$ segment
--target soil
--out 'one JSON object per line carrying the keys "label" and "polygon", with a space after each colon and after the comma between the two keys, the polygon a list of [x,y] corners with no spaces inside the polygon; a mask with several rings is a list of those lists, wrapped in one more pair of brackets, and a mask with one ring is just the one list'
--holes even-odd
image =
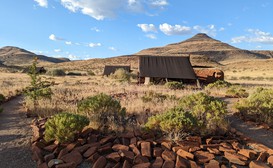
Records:
{"label": "soil", "polygon": [[19,96],[1,105],[2,108],[4,109],[2,113],[0,113],[0,159],[1,167],[10,168],[18,167],[25,168],[35,168],[36,166],[35,162],[31,158],[31,150],[30,150],[32,131],[30,125],[31,119],[26,117],[23,106],[21,104],[23,97]]}

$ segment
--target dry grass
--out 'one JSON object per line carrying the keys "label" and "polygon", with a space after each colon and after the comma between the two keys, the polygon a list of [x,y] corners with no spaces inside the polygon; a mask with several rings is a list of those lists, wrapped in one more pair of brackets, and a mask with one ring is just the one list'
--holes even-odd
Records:
{"label": "dry grass", "polygon": [[30,81],[30,79],[27,74],[17,73],[0,73],[0,93],[4,95],[4,96],[8,98],[9,97],[16,95],[25,88],[29,85]]}

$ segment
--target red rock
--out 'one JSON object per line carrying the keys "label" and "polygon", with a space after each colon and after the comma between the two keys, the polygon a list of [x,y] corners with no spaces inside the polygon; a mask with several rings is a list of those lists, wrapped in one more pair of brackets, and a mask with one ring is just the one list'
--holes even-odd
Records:
{"label": "red rock", "polygon": [[258,157],[257,160],[258,161],[265,162],[269,156],[270,155],[266,152],[261,152]]}
{"label": "red rock", "polygon": [[229,143],[223,142],[219,144],[222,146],[222,147],[232,149],[232,147]]}
{"label": "red rock", "polygon": [[51,145],[45,146],[43,149],[47,151],[52,152],[56,149],[58,145],[57,144],[53,144]]}
{"label": "red rock", "polygon": [[102,155],[108,154],[112,152],[112,143],[110,142],[104,145],[99,148],[98,149],[97,151]]}
{"label": "red rock", "polygon": [[218,149],[220,145],[221,144],[210,144],[206,145],[202,144],[204,145],[200,145],[200,149],[201,148],[205,150],[208,148],[217,148]]}
{"label": "red rock", "polygon": [[132,168],[150,168],[151,164],[152,163],[147,162],[149,163],[141,163],[133,166]]}
{"label": "red rock", "polygon": [[228,148],[221,146],[219,147],[219,151],[225,152],[236,153],[236,151],[234,149]]}
{"label": "red rock", "polygon": [[220,168],[219,162],[215,160],[210,160],[209,163],[205,164],[205,168]]}
{"label": "red rock", "polygon": [[193,168],[198,168],[201,167],[197,165],[195,161],[189,160],[190,167]]}
{"label": "red rock", "polygon": [[201,164],[206,163],[215,158],[214,154],[209,153],[209,152],[202,151],[198,151],[194,153],[194,154],[196,158],[197,162]]}
{"label": "red rock", "polygon": [[100,156],[97,152],[95,153],[88,158],[87,157],[86,161],[94,163]]}
{"label": "red rock", "polygon": [[111,142],[117,137],[113,136],[108,136],[103,138],[99,141],[101,145],[103,145],[107,143]]}
{"label": "red rock", "polygon": [[267,152],[269,155],[273,155],[273,149],[268,149]]}
{"label": "red rock", "polygon": [[232,146],[235,150],[239,150],[242,149],[242,145],[238,142],[234,142],[231,144]]}
{"label": "red rock", "polygon": [[121,136],[121,137],[130,139],[131,138],[135,137],[134,132],[130,131],[126,133],[123,133]]}
{"label": "red rock", "polygon": [[168,141],[165,141],[161,143],[161,147],[164,149],[166,149],[171,150],[172,148],[172,142]]}
{"label": "red rock", "polygon": [[76,151],[82,153],[83,153],[93,145],[90,144],[85,144],[85,145],[77,147],[75,147],[72,151],[72,152]]}
{"label": "red rock", "polygon": [[87,139],[87,143],[92,143],[97,142],[98,138],[98,135],[92,134],[90,135],[89,135]]}
{"label": "red rock", "polygon": [[184,149],[180,149],[177,151],[177,155],[181,156],[182,158],[194,160],[194,155],[193,154],[183,150]]}
{"label": "red rock", "polygon": [[130,146],[129,146],[135,155],[140,155],[141,154],[139,150],[136,146],[135,144],[130,144]]}
{"label": "red rock", "polygon": [[72,143],[68,144],[65,148],[68,152],[71,152],[77,145],[78,147],[78,143]]}
{"label": "red rock", "polygon": [[48,167],[51,168],[59,164],[65,163],[63,162],[65,161],[58,159],[53,159],[48,162]]}
{"label": "red rock", "polygon": [[87,138],[92,132],[94,130],[91,128],[84,128],[81,133],[81,137]]}
{"label": "red rock", "polygon": [[176,157],[176,155],[173,151],[165,150],[164,150],[162,154],[162,158],[166,161],[175,161]]}
{"label": "red rock", "polygon": [[60,159],[67,163],[72,162],[73,162],[77,165],[81,163],[83,159],[82,160],[82,155],[78,152],[77,151],[73,151],[73,152],[67,154],[61,157]]}
{"label": "red rock", "polygon": [[177,156],[176,161],[175,168],[185,168],[190,167],[189,162],[188,160],[183,158],[179,156]]}
{"label": "red rock", "polygon": [[121,163],[119,162],[115,164],[112,168],[120,168],[121,167]]}
{"label": "red rock", "polygon": [[136,164],[145,163],[149,162],[149,159],[148,158],[141,155],[138,155],[134,157],[134,159],[133,163]]}
{"label": "red rock", "polygon": [[120,156],[126,160],[130,161],[132,163],[134,159],[134,153],[130,151],[121,150],[118,152]]}
{"label": "red rock", "polygon": [[114,152],[112,153],[107,155],[106,158],[108,160],[116,163],[120,161],[121,157],[118,153],[119,152]]}
{"label": "red rock", "polygon": [[68,153],[69,153],[67,149],[65,148],[63,149],[59,152],[59,153],[57,158],[60,159],[60,158]]}
{"label": "red rock", "polygon": [[163,149],[159,147],[155,147],[154,149],[153,147],[153,156],[156,157],[161,157],[163,150]]}
{"label": "red rock", "polygon": [[240,154],[252,160],[252,159],[256,158],[257,152],[253,150],[249,149],[240,149],[238,152],[238,154]]}
{"label": "red rock", "polygon": [[183,148],[184,147],[199,147],[200,145],[200,143],[195,141],[187,141],[183,140],[185,141],[180,141],[176,142],[177,144]]}
{"label": "red rock", "polygon": [[69,162],[71,163],[65,163],[56,165],[55,168],[76,168],[77,165],[73,162]]}
{"label": "red rock", "polygon": [[211,143],[213,139],[212,137],[207,139],[206,140],[206,144],[211,144]]}
{"label": "red rock", "polygon": [[202,144],[201,137],[197,136],[190,136],[186,137],[186,140],[196,142],[198,142],[199,145],[198,146]]}
{"label": "red rock", "polygon": [[100,156],[95,163],[94,162],[93,168],[104,168],[106,166],[107,162],[108,161],[104,158],[106,157]]}
{"label": "red rock", "polygon": [[129,146],[127,146],[119,144],[116,144],[112,146],[112,148],[114,151],[125,150],[129,151]]}
{"label": "red rock", "polygon": [[156,158],[153,164],[152,163],[152,168],[161,168],[163,164],[163,159],[160,157],[156,157]]}
{"label": "red rock", "polygon": [[[172,151],[176,153],[179,149],[182,149],[182,147],[178,146],[176,146],[172,148]],[[184,150],[187,151],[188,151],[188,149]]]}
{"label": "red rock", "polygon": [[225,154],[225,158],[229,160],[229,162],[234,163],[239,165],[243,165],[243,166],[247,165],[247,162],[245,161],[243,161],[239,158],[241,157],[236,154],[234,154],[227,152],[223,153]]}
{"label": "red rock", "polygon": [[122,168],[132,168],[132,167],[128,160],[125,160],[123,164]]}
{"label": "red rock", "polygon": [[174,161],[165,161],[163,164],[162,168],[174,168],[175,166],[175,165]]}
{"label": "red rock", "polygon": [[249,164],[249,168],[271,168],[269,166],[264,163],[260,161],[251,161]]}
{"label": "red rock", "polygon": [[52,153],[45,155],[44,158],[45,162],[47,163],[51,160],[55,158],[55,155]]}
{"label": "red rock", "polygon": [[272,166],[273,166],[273,156],[269,156],[267,160],[267,163]]}
{"label": "red rock", "polygon": [[255,149],[255,151],[262,152],[267,152],[269,148],[262,144],[260,144],[249,142],[251,143],[247,143],[247,147],[248,145],[251,149]]}
{"label": "red rock", "polygon": [[190,149],[189,147],[189,152],[192,153],[197,151],[201,149],[200,147],[191,147]]}
{"label": "red rock", "polygon": [[132,144],[136,145],[137,143],[137,139],[138,138],[134,137],[130,139],[130,144]]}
{"label": "red rock", "polygon": [[149,158],[151,157],[151,143],[149,142],[142,142],[141,145],[141,152],[142,156],[145,156]]}
{"label": "red rock", "polygon": [[92,147],[88,149],[83,155],[86,159],[87,158],[94,154],[96,151],[97,153],[97,147]]}
{"label": "red rock", "polygon": [[216,155],[220,155],[222,153],[216,148],[207,148],[207,150],[211,153]]}
{"label": "red rock", "polygon": [[41,162],[41,164],[44,160],[42,153],[42,150],[34,144],[33,144],[31,149],[32,151],[32,160],[36,161],[37,162]]}

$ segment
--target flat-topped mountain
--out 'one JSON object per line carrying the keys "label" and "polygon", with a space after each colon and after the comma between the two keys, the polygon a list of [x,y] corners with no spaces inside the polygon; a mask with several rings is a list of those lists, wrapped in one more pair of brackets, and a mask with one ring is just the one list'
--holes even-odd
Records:
{"label": "flat-topped mountain", "polygon": [[42,55],[36,55],[36,54],[21,48],[9,46],[5,46],[7,47],[0,48],[0,62],[5,65],[14,65],[19,66],[24,65],[28,65],[32,63],[34,57],[38,57],[38,60],[41,62],[58,63],[70,61],[69,59],[65,58],[55,58]]}
{"label": "flat-topped mountain", "polygon": [[186,54],[187,55],[191,54],[193,57],[197,55],[199,56],[199,58],[205,57],[212,60],[217,62],[231,60],[236,59],[236,60],[240,59],[259,58],[263,59],[269,57],[261,53],[255,52],[255,53],[247,50],[243,50],[232,46],[226,43],[224,43],[218,40],[216,40],[203,33],[200,33],[188,39],[187,40],[176,43],[170,44],[163,47],[159,47],[144,49],[134,55],[153,55],[157,56],[172,55],[182,56]]}

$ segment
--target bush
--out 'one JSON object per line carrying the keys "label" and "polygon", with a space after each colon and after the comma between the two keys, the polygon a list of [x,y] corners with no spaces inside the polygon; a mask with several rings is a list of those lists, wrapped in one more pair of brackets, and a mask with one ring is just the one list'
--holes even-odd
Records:
{"label": "bush", "polygon": [[228,97],[243,98],[248,97],[249,94],[247,93],[245,89],[244,89],[240,86],[238,86],[234,85],[227,89],[226,94],[227,98]]}
{"label": "bush", "polygon": [[198,126],[201,134],[215,134],[220,129],[224,128],[225,123],[224,119],[227,112],[226,107],[227,109],[227,104],[223,101],[219,99],[209,96],[204,93],[200,92],[201,93],[194,94],[187,96],[183,97],[180,99],[178,107],[184,110],[185,111],[191,112],[194,117],[196,117],[196,118],[198,122]]}
{"label": "bush", "polygon": [[146,92],[144,96],[141,97],[141,99],[144,103],[151,102],[157,103],[161,103],[168,98],[168,96],[160,93],[157,93],[153,91],[148,91],[150,92]]}
{"label": "bush", "polygon": [[73,142],[77,136],[82,130],[83,128],[89,124],[89,122],[88,118],[80,115],[68,113],[60,113],[47,120],[46,124],[45,125],[45,140],[48,142],[52,140],[56,140],[61,143],[68,142]]}
{"label": "bush", "polygon": [[176,139],[190,132],[194,129],[197,124],[196,118],[189,112],[182,111],[184,110],[180,108],[174,108],[162,114],[158,114],[154,116],[148,118],[148,122],[144,126],[149,129],[160,130],[164,132],[165,133],[169,134],[172,139]]}
{"label": "bush", "polygon": [[218,89],[227,88],[231,86],[232,84],[223,80],[217,80],[216,82],[208,84],[205,88],[206,89]]}
{"label": "bush", "polygon": [[79,72],[69,72],[65,75],[72,76],[81,76],[83,75]]}
{"label": "bush", "polygon": [[125,70],[122,68],[118,68],[120,69],[117,69],[114,73],[110,75],[111,78],[116,79],[122,82],[124,81],[128,81],[129,83],[130,79],[130,73],[129,73]]}
{"label": "bush", "polygon": [[3,103],[5,100],[5,96],[2,94],[0,94],[0,103]]}
{"label": "bush", "polygon": [[95,73],[93,71],[89,70],[88,72],[87,70],[87,74],[90,76],[95,76]]}
{"label": "bush", "polygon": [[116,127],[125,126],[125,119],[124,119],[126,111],[125,108],[122,108],[119,101],[114,99],[110,96],[103,93],[99,94],[91,97],[89,97],[83,100],[78,103],[78,111],[79,113],[87,116],[94,125],[101,129],[105,131],[110,129],[115,131],[118,128]]}
{"label": "bush", "polygon": [[184,89],[184,87],[183,83],[175,81],[171,82],[167,82],[165,85],[170,89],[175,90]]}
{"label": "bush", "polygon": [[273,89],[271,89],[257,88],[254,93],[250,95],[247,99],[243,99],[235,105],[235,108],[239,110],[239,111],[242,115],[246,115],[251,117],[256,121],[260,122],[264,122],[270,125],[271,126],[273,126]]}
{"label": "bush", "polygon": [[63,71],[65,70],[59,69],[51,69],[47,71],[46,74],[52,76],[64,76],[67,74]]}

